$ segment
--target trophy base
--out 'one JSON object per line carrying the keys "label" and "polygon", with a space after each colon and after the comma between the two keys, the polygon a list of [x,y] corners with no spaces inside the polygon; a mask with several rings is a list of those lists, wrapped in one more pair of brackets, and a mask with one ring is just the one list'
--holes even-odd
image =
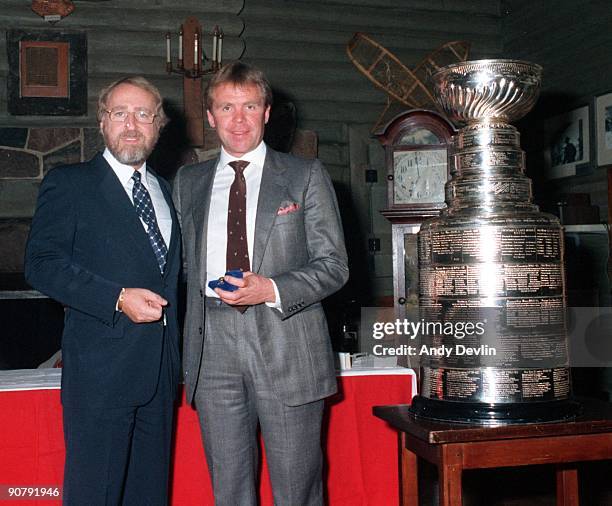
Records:
{"label": "trophy base", "polygon": [[582,410],[581,404],[573,400],[520,403],[490,403],[449,401],[428,399],[421,396],[415,396],[412,401],[410,408],[411,413],[416,417],[432,421],[484,425],[493,425],[531,423],[544,423],[570,420],[581,414]]}

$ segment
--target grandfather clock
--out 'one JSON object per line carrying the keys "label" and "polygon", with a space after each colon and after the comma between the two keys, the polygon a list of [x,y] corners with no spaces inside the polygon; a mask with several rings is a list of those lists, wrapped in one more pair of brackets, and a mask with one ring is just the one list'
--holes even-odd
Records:
{"label": "grandfather clock", "polygon": [[394,284],[394,302],[396,318],[404,319],[407,311],[418,306],[419,289],[417,235],[421,223],[428,218],[435,217],[445,206],[445,184],[450,178],[450,169],[448,162],[448,152],[455,130],[452,124],[443,116],[436,112],[418,109],[405,112],[397,116],[375,134],[385,149],[388,193],[388,207],[380,212],[392,223],[393,272]]}

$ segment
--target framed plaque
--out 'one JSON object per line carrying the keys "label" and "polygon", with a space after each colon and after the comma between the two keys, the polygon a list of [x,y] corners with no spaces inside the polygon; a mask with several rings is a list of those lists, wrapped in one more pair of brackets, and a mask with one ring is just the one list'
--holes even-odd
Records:
{"label": "framed plaque", "polygon": [[54,41],[38,41],[22,40],[19,45],[19,71],[20,93],[21,97],[60,97],[69,98],[68,79],[69,72],[68,57],[70,46],[68,42]]}
{"label": "framed plaque", "polygon": [[8,113],[15,115],[85,115],[87,111],[87,49],[86,34],[76,33],[45,31],[8,30],[6,35],[9,70],[7,82],[8,90]]}

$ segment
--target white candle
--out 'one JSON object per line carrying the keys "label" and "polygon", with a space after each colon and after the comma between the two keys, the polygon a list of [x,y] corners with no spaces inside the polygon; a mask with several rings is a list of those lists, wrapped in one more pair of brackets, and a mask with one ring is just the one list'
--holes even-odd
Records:
{"label": "white candle", "polygon": [[219,66],[221,66],[222,60],[222,47],[223,37],[223,33],[222,31],[219,35],[218,46],[218,62]]}
{"label": "white candle", "polygon": [[171,44],[170,37],[171,37],[169,32],[167,32],[166,35],[166,61],[167,63],[171,63]]}
{"label": "white candle", "polygon": [[212,41],[213,39],[212,52],[212,59],[213,63],[217,61],[217,36],[218,38],[216,31],[214,31],[213,34]]}
{"label": "white candle", "polygon": [[199,61],[198,52],[198,34],[196,31],[194,34],[194,58],[193,60],[194,64],[194,68],[196,68],[197,69]]}
{"label": "white candle", "polygon": [[183,29],[182,25],[181,25],[179,33],[179,44],[178,55],[178,59],[181,60],[183,59]]}

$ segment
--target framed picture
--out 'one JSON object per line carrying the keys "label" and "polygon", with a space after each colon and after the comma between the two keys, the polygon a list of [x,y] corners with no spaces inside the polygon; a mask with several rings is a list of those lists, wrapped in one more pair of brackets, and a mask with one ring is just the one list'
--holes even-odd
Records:
{"label": "framed picture", "polygon": [[[610,236],[610,240],[611,252],[612,250],[612,166],[610,166],[607,171],[608,177],[608,228]],[[609,259],[612,263],[612,254]]]}
{"label": "framed picture", "polygon": [[596,133],[597,161],[598,166],[607,165],[612,165],[612,92],[596,97],[595,102],[595,115],[596,119],[595,128]]}
{"label": "framed picture", "polygon": [[9,73],[7,81],[8,113],[15,115],[85,115],[87,111],[87,42],[85,33],[46,31],[29,31],[13,29],[6,32]]}
{"label": "framed picture", "polygon": [[576,167],[590,162],[590,143],[589,106],[584,106],[547,120],[545,124],[545,130],[547,145],[545,156],[546,162],[546,177],[551,178],[559,178],[576,175]]}

